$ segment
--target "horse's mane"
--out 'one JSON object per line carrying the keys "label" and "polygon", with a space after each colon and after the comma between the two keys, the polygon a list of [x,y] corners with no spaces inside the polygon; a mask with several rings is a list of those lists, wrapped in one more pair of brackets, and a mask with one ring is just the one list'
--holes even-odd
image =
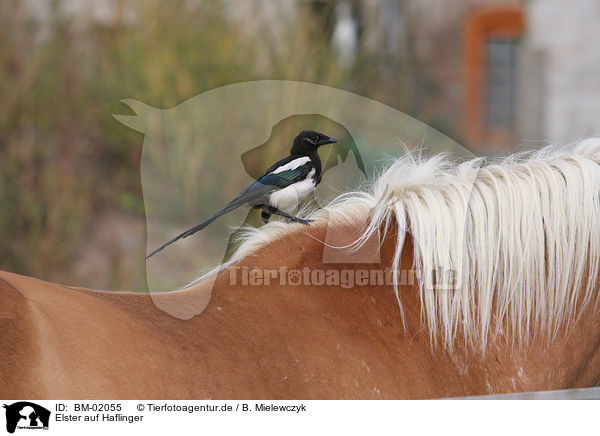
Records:
{"label": "horse's mane", "polygon": [[[593,138],[569,147],[550,147],[497,160],[478,158],[457,165],[446,154],[427,158],[409,154],[391,163],[366,189],[341,195],[323,209],[308,216],[318,224],[326,219],[329,225],[344,222],[355,224],[368,223],[365,231],[354,244],[355,249],[377,233],[383,239],[394,224],[398,230],[392,268],[398,272],[407,231],[414,240],[414,268],[423,272],[418,283],[424,318],[434,342],[441,333],[445,346],[452,347],[458,330],[462,329],[465,338],[479,340],[484,347],[489,334],[507,329],[520,339],[538,333],[551,336],[563,325],[572,322],[577,314],[577,307],[588,303],[597,289],[600,255],[600,138]],[[248,230],[239,248],[229,263],[237,262],[252,251],[303,227],[275,222],[258,229]],[[426,272],[440,269],[455,272],[456,283],[448,289]],[[402,310],[400,289],[396,284],[395,291]]]}

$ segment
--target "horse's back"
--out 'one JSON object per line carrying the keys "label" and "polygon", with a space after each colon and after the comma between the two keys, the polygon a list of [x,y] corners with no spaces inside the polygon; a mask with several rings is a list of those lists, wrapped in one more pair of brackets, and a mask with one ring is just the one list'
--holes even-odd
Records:
{"label": "horse's back", "polygon": [[[128,310],[128,305],[113,301],[106,293],[68,287],[6,272],[0,272],[0,347],[3,351],[3,357],[0,361],[0,371],[3,381],[0,385],[0,397],[7,398],[83,398],[91,394],[96,397],[117,398],[133,398],[144,392],[148,397],[159,396],[160,392],[153,392],[144,375],[161,373],[164,362],[153,356],[163,355],[159,341],[148,335],[148,326],[141,315],[135,311]],[[144,301],[143,296],[131,295],[126,301]]]}
{"label": "horse's back", "polygon": [[0,346],[3,356],[0,360],[0,373],[3,381],[0,385],[0,397],[7,398],[14,398],[23,397],[25,393],[30,393],[34,388],[29,377],[32,366],[39,356],[37,344],[34,339],[36,328],[34,319],[28,298],[13,284],[9,275],[2,272],[0,276]]}

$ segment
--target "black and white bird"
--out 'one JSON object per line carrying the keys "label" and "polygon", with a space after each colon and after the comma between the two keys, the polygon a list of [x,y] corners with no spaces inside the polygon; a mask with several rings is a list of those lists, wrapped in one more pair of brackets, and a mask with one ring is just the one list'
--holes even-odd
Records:
{"label": "black and white bird", "polygon": [[203,229],[219,217],[244,205],[262,209],[261,217],[266,224],[272,215],[278,215],[290,221],[308,224],[310,220],[306,220],[290,215],[293,211],[316,187],[320,183],[322,175],[322,165],[317,151],[319,147],[328,144],[337,143],[336,139],[314,131],[304,130],[295,137],[288,157],[280,160],[269,168],[253,183],[240,192],[235,198],[210,217],[175,237],[147,255],[147,259],[174,242],[189,236]]}

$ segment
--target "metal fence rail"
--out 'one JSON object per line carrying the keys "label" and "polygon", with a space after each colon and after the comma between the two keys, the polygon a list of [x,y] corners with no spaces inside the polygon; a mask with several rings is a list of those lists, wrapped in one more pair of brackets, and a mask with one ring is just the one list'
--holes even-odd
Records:
{"label": "metal fence rail", "polygon": [[564,390],[542,391],[504,394],[466,397],[455,398],[453,399],[484,400],[563,400],[567,399],[578,400],[600,400],[600,387],[594,387],[590,388],[570,389]]}

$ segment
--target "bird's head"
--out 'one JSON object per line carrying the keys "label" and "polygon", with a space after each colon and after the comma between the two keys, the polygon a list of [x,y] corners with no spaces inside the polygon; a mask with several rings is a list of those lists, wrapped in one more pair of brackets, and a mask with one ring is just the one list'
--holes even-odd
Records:
{"label": "bird's head", "polygon": [[303,130],[295,137],[291,150],[291,154],[309,154],[317,150],[321,146],[328,144],[337,143],[336,139],[315,131]]}

